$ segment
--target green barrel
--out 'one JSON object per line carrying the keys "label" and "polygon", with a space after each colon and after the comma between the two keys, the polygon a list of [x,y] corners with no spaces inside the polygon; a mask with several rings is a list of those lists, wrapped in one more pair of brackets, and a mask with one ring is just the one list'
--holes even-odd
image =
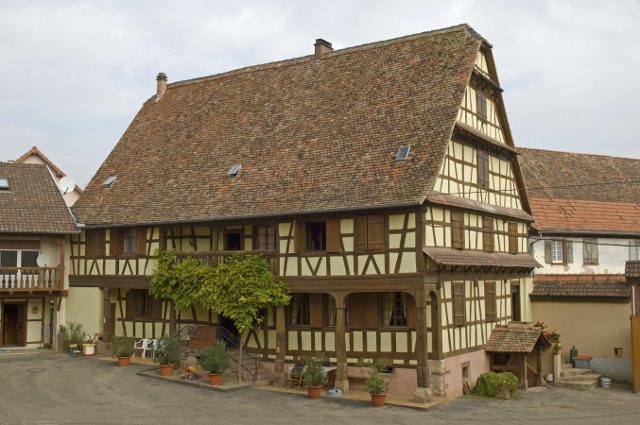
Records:
{"label": "green barrel", "polygon": [[578,354],[578,351],[574,345],[570,350],[570,361],[571,363],[575,368],[574,361]]}

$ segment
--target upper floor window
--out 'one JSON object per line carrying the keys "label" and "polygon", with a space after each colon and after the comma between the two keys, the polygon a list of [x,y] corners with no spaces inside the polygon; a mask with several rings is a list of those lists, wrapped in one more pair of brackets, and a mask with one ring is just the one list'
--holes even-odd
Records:
{"label": "upper floor window", "polygon": [[38,267],[36,259],[39,255],[39,251],[31,250],[0,250],[0,267]]}
{"label": "upper floor window", "polygon": [[490,170],[489,159],[490,157],[487,151],[480,149],[476,149],[477,169],[477,181],[479,186],[483,188],[489,188],[490,184]]}
{"label": "upper floor window", "polygon": [[122,254],[128,254],[135,255],[137,252],[137,243],[138,229],[124,229],[122,232]]}
{"label": "upper floor window", "polygon": [[583,263],[586,265],[598,265],[598,250],[597,239],[583,239]]}
{"label": "upper floor window", "polygon": [[311,222],[305,223],[306,237],[306,242],[305,247],[307,251],[326,251],[326,223],[318,221],[319,222]]}
{"label": "upper floor window", "polygon": [[405,311],[406,305],[406,298],[407,294],[400,292],[388,292],[383,294],[383,326],[402,327],[407,327],[407,320]]}
{"label": "upper floor window", "polygon": [[545,262],[548,264],[568,264],[573,262],[573,245],[572,241],[562,240],[545,240]]}
{"label": "upper floor window", "polygon": [[383,215],[369,215],[367,216],[360,216],[356,218],[356,249],[360,251],[373,251],[382,250],[386,247],[385,240],[385,219]]}
{"label": "upper floor window", "polygon": [[485,94],[480,90],[476,90],[476,108],[478,117],[484,120],[486,120],[488,116],[487,111],[487,99]]}
{"label": "upper floor window", "polygon": [[260,250],[276,250],[276,245],[275,228],[272,226],[254,226],[254,237],[255,249]]}
{"label": "upper floor window", "polygon": [[241,230],[225,230],[224,235],[224,249],[228,251],[243,250],[243,235]]}
{"label": "upper floor window", "polygon": [[129,256],[138,255],[142,256],[146,254],[146,228],[126,228],[124,229],[111,229],[109,243],[110,255],[125,255]]}

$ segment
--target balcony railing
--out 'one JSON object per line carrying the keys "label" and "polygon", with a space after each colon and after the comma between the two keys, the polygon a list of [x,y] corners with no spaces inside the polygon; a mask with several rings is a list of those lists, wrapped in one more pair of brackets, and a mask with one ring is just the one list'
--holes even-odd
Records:
{"label": "balcony railing", "polygon": [[62,267],[0,267],[0,291],[24,292],[45,291],[49,292],[63,290]]}
{"label": "balcony railing", "polygon": [[189,257],[200,261],[204,264],[214,267],[219,264],[224,263],[226,259],[232,256],[237,255],[243,256],[260,255],[266,260],[274,274],[278,275],[277,253],[272,251],[212,251],[210,252],[182,252],[176,253],[177,261],[180,262]]}

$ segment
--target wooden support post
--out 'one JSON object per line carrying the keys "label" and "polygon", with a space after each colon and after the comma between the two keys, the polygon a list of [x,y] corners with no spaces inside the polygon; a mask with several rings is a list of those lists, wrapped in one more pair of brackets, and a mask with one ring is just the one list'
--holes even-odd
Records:
{"label": "wooden support post", "polygon": [[428,295],[427,291],[421,290],[411,294],[414,296],[416,307],[416,323],[417,327],[416,338],[416,348],[417,366],[416,370],[417,376],[417,388],[414,394],[414,401],[424,403],[429,402],[431,398],[430,379],[430,372],[428,364],[427,326],[427,320],[426,316],[427,312],[426,306],[426,302]]}
{"label": "wooden support post", "polygon": [[173,303],[174,302],[170,302],[170,306],[169,307],[170,311],[169,330],[170,336],[176,336],[176,314],[175,307]]}
{"label": "wooden support post", "polygon": [[274,365],[275,378],[274,383],[275,386],[286,386],[287,380],[284,374],[284,367],[286,351],[286,331],[285,308],[282,304],[276,307],[276,357]]}
{"label": "wooden support post", "polygon": [[537,386],[541,386],[543,381],[542,362],[542,350],[540,347],[536,348],[536,361],[537,375],[536,384]]}
{"label": "wooden support post", "polygon": [[66,236],[61,236],[59,240],[59,246],[60,260],[59,265],[60,269],[58,278],[60,282],[57,282],[59,286],[59,290],[63,290],[68,288],[65,287],[65,254]]}
{"label": "wooden support post", "polygon": [[349,391],[349,385],[347,369],[346,344],[345,335],[345,320],[346,316],[345,312],[346,308],[346,294],[339,292],[331,295],[335,297],[336,310],[335,337],[335,344],[337,364],[335,386],[344,392]]}
{"label": "wooden support post", "polygon": [[113,317],[111,317],[111,292],[110,288],[105,287],[103,290],[104,320],[103,331],[104,341],[111,341],[113,338],[114,329],[113,326]]}

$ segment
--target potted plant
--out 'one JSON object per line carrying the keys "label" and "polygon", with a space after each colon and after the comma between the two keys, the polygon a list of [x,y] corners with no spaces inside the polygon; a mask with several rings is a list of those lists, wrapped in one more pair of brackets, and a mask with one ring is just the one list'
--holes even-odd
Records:
{"label": "potted plant", "polygon": [[129,366],[131,358],[133,354],[134,348],[134,342],[133,338],[121,336],[113,338],[112,347],[112,356],[118,358],[118,366],[123,367]]}
{"label": "potted plant", "polygon": [[174,367],[180,360],[179,342],[177,338],[169,336],[165,336],[160,338],[154,351],[154,362],[159,363],[160,365],[160,374],[163,376],[172,376]]}
{"label": "potted plant", "polygon": [[226,348],[226,345],[223,341],[219,340],[214,344],[204,348],[200,352],[198,362],[202,369],[209,371],[209,381],[211,385],[221,385],[223,380],[223,373],[229,368],[229,355]]}
{"label": "potted plant", "polygon": [[381,407],[384,405],[389,385],[387,381],[380,375],[380,373],[374,370],[368,377],[365,382],[365,390],[369,392],[371,396],[372,404],[375,407]]}
{"label": "potted plant", "polygon": [[311,399],[316,399],[320,397],[322,388],[328,381],[327,373],[323,366],[325,359],[323,355],[317,353],[317,355],[307,360],[303,375],[303,379],[304,383],[307,388],[308,398]]}

